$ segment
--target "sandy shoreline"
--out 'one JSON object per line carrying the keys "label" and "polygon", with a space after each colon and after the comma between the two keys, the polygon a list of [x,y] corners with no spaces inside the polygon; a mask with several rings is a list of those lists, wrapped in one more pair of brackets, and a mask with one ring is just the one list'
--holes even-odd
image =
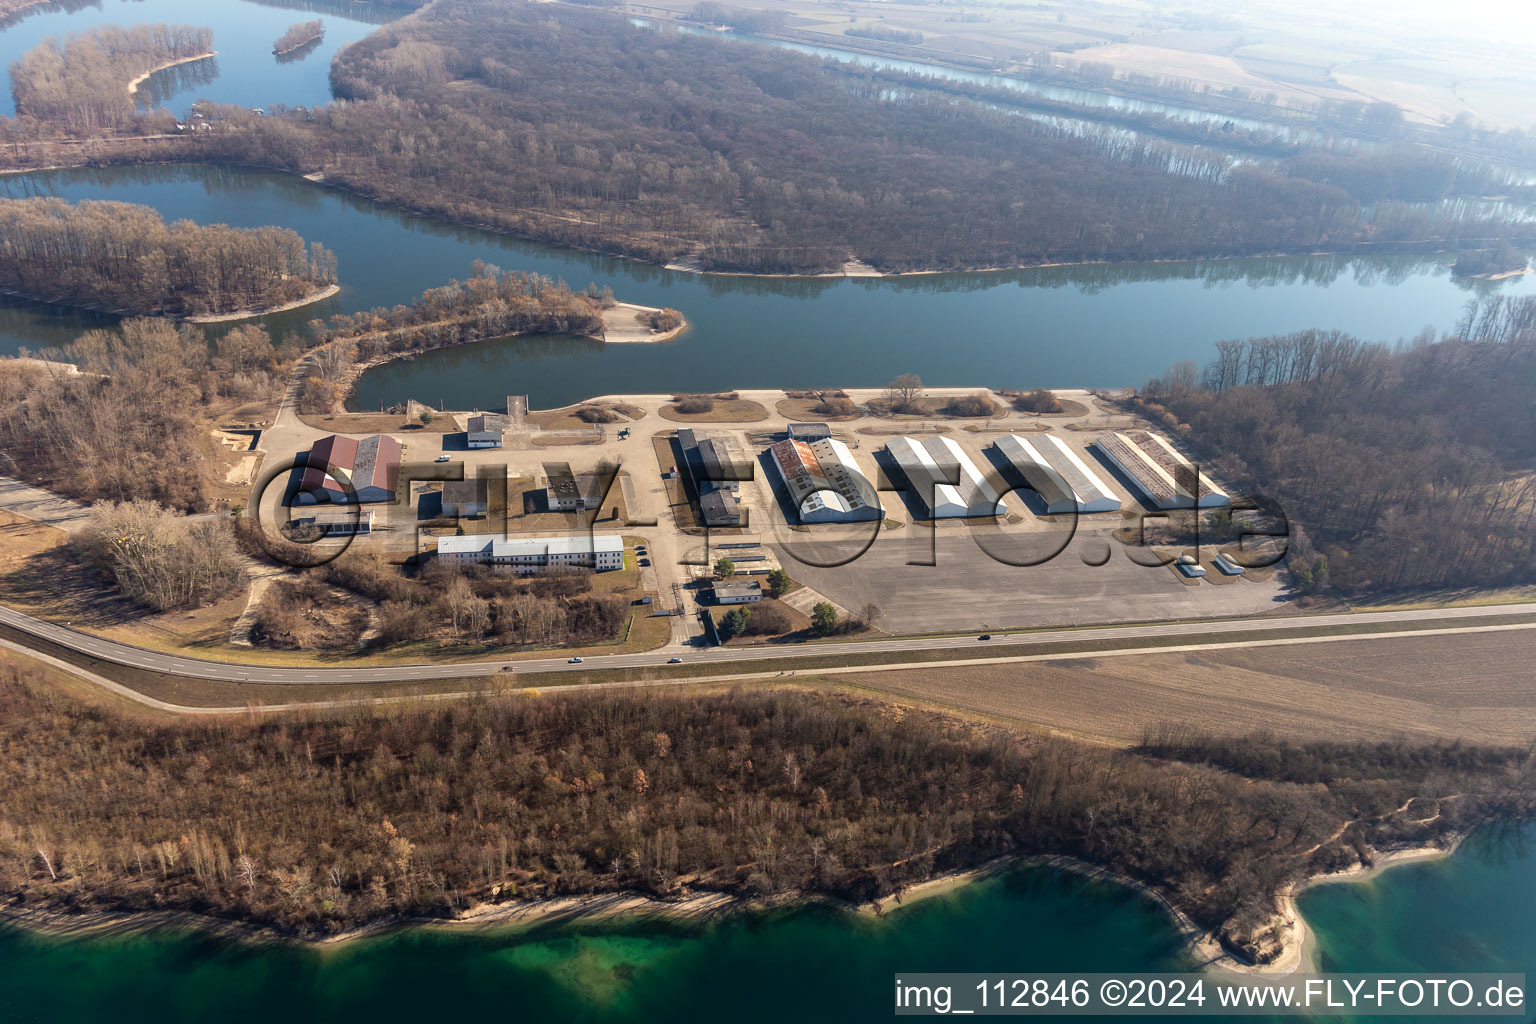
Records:
{"label": "sandy shoreline", "polygon": [[140,86],[153,75],[161,71],[184,64],[200,61],[217,55],[217,51],[209,51],[202,54],[177,59],[166,62],[146,72],[131,80],[127,86],[127,90],[130,95],[136,94]]}
{"label": "sandy shoreline", "polygon": [[291,943],[316,948],[332,948],[357,939],[380,936],[413,927],[451,931],[523,931],[547,925],[616,920],[703,924],[726,914],[780,909],[796,905],[821,904],[861,916],[882,917],[896,910],[956,892],[968,885],[1017,868],[1039,867],[1065,871],[1129,888],[1157,902],[1168,914],[1199,969],[1251,975],[1283,975],[1316,969],[1315,937],[1296,909],[1296,897],[1312,885],[1367,881],[1393,865],[1449,856],[1460,840],[1447,847],[1417,847],[1377,854],[1373,866],[1316,876],[1279,898],[1281,919],[1292,930],[1281,955],[1272,963],[1254,966],[1235,959],[1159,890],[1129,876],[1064,855],[1002,857],[973,868],[947,872],[870,903],[854,904],[818,894],[791,892],[768,897],[743,897],[715,891],[690,891],[673,901],[632,893],[610,893],[471,906],[456,918],[406,918],[372,923],[327,936],[305,936],[250,922],[210,917],[183,911],[61,913],[53,910],[0,907],[0,923],[53,937],[74,938],[132,935],[162,930],[189,930],[255,942]]}
{"label": "sandy shoreline", "polygon": [[322,301],[339,293],[341,285],[334,284],[309,295],[293,301],[275,306],[258,309],[235,311],[223,314],[209,314],[183,318],[185,322],[201,324],[218,323],[253,318],[304,307]]}

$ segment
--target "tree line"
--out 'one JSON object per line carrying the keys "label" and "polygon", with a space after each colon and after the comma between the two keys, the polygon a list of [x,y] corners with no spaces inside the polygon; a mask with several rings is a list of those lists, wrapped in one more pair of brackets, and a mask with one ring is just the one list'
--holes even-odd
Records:
{"label": "tree line", "polygon": [[[1515,231],[1505,224],[1433,214],[1369,216],[1345,190],[1251,165],[1209,164],[1150,145],[1077,133],[925,89],[860,91],[844,73],[800,55],[633,26],[622,17],[595,10],[507,8],[481,0],[448,0],[344,50],[333,67],[333,86],[345,103],[275,118],[229,112],[229,130],[190,144],[224,159],[317,172],[370,196],[462,222],[477,222],[558,243],[667,261],[686,257],[709,269],[775,271],[836,269],[853,254],[884,270],[936,269],[1083,261],[1238,255],[1498,236]],[[505,174],[505,160],[515,158],[518,174]]]}
{"label": "tree line", "polygon": [[47,38],[10,67],[17,114],[49,122],[72,134],[120,130],[131,126],[139,116],[129,86],[132,81],[171,62],[212,53],[212,30],[189,26],[156,24],[129,27],[105,26],[63,38]]}
{"label": "tree line", "polygon": [[328,346],[332,354],[314,362],[314,371],[306,380],[300,404],[305,412],[329,412],[345,401],[346,375],[351,366],[399,355],[521,333],[572,333],[600,336],[603,328],[601,309],[613,305],[612,290],[591,285],[584,292],[574,292],[563,283],[538,274],[506,271],[477,259],[468,278],[428,290],[410,304],[337,315],[326,321],[311,321],[310,328],[316,344]]}
{"label": "tree line", "polygon": [[6,472],[83,500],[127,502],[145,498],[174,509],[199,510],[205,502],[200,475],[188,459],[200,441],[198,417],[222,401],[276,400],[284,383],[284,370],[299,353],[291,338],[275,344],[263,327],[241,324],[210,342],[201,330],[154,319],[129,319],[115,329],[90,331],[63,349],[42,353],[51,360],[76,363],[83,373],[75,378],[25,364],[0,375],[0,463]]}
{"label": "tree line", "polygon": [[309,245],[292,229],[273,227],[246,229],[179,221],[168,225],[152,207],[111,201],[87,200],[75,205],[54,196],[0,200],[0,285],[38,299],[143,315],[192,316],[257,309],[303,299],[336,281],[335,255],[317,243]]}
{"label": "tree line", "polygon": [[1292,564],[1313,587],[1325,576],[1334,588],[1353,594],[1428,588],[1525,584],[1536,578],[1536,300],[1495,297],[1471,302],[1455,335],[1437,340],[1430,334],[1395,349],[1333,330],[1218,343],[1216,357],[1201,373],[1188,361],[1144,388],[1136,401],[1141,409],[1209,453],[1212,467],[1244,492],[1274,500],[1292,521]]}
{"label": "tree line", "polygon": [[890,894],[941,872],[975,866],[1001,855],[1067,854],[1152,884],[1241,955],[1272,957],[1275,894],[1306,875],[1358,863],[1373,847],[1436,841],[1494,814],[1518,816],[1529,810],[1531,765],[1525,751],[1446,744],[1295,744],[1265,736],[1229,740],[1152,735],[1143,749],[1127,751],[986,727],[853,696],[759,690],[683,695],[485,696],[456,704],[148,723],[90,707],[50,685],[36,670],[0,664],[0,741],[11,754],[0,765],[0,889],[14,905],[63,911],[186,910],[312,936],[408,917],[454,917],[475,904],[623,890],[673,898],[688,888],[749,896],[803,892],[859,901]]}
{"label": "tree line", "polygon": [[280,55],[293,51],[323,36],[323,22],[317,19],[309,21],[293,23],[274,43],[274,53]]}
{"label": "tree line", "polygon": [[245,581],[245,572],[228,519],[188,521],[184,515],[143,499],[130,502],[97,505],[90,522],[70,543],[85,564],[112,583],[123,596],[156,611],[198,607],[224,596]]}

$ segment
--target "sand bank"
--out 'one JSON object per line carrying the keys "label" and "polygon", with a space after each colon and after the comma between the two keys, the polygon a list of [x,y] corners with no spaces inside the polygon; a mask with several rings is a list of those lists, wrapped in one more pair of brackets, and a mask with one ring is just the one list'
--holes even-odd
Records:
{"label": "sand bank", "polygon": [[127,86],[127,90],[130,95],[136,94],[140,86],[149,78],[160,71],[184,64],[196,62],[216,56],[217,51],[209,51],[202,54],[170,60],[146,72],[131,80]]}
{"label": "sand bank", "polygon": [[210,314],[183,318],[188,322],[203,324],[216,323],[253,318],[300,308],[322,301],[335,295],[340,291],[340,284],[333,284],[325,288],[297,300],[270,307],[237,311],[221,314]]}

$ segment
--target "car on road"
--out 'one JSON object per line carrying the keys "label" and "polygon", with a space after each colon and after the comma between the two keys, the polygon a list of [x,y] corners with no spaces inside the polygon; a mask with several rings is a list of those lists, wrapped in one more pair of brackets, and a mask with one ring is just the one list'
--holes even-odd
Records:
{"label": "car on road", "polygon": [[568,659],[568,664],[579,664],[584,662],[583,658],[578,656]]}
{"label": "car on road", "polygon": [[445,463],[451,460],[451,456],[447,454],[442,454],[434,459],[434,463]]}
{"label": "car on road", "polygon": [[983,634],[978,637],[978,640],[985,641],[992,639],[991,634]]}
{"label": "car on road", "polygon": [[506,673],[514,672],[515,670],[514,666],[509,665],[505,665],[498,670],[501,672],[508,672]]}
{"label": "car on road", "polygon": [[669,658],[667,664],[682,664],[683,659],[679,657],[673,657]]}

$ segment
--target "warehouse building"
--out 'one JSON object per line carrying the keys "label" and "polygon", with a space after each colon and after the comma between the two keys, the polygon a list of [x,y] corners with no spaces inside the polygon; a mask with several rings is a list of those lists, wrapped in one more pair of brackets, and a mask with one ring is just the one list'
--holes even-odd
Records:
{"label": "warehouse building", "polygon": [[808,442],[814,442],[832,437],[829,425],[825,423],[790,423],[787,428],[787,434],[790,439]]}
{"label": "warehouse building", "polygon": [[789,499],[802,523],[854,522],[883,519],[884,513],[873,487],[859,470],[852,454],[844,443],[828,437],[810,443],[793,438],[774,443],[768,450],[771,462],[783,484]]}
{"label": "warehouse building", "polygon": [[1120,502],[1110,491],[1107,485],[1063,442],[1054,436],[1042,433],[1032,440],[1009,434],[998,439],[995,447],[1040,497],[1048,515],[1112,512],[1119,510]]}
{"label": "warehouse building", "polygon": [[1100,437],[1094,446],[1130,480],[1152,506],[1161,509],[1222,507],[1230,504],[1230,498],[1183,458],[1162,438],[1143,430],[1126,433],[1112,433]]}
{"label": "warehouse building", "polygon": [[713,601],[719,605],[732,605],[754,603],[763,600],[762,586],[758,580],[744,581],[732,579],[712,583]]}
{"label": "warehouse building", "polygon": [[937,435],[922,443],[910,437],[898,437],[889,442],[887,450],[905,476],[919,505],[925,509],[929,519],[993,516],[1006,513],[1006,504],[959,445],[947,437]]}
{"label": "warehouse building", "polygon": [[[330,435],[315,442],[307,454],[294,501],[297,505],[323,502],[344,503],[377,503],[394,501],[403,451],[399,441],[381,434],[357,440],[340,435]],[[349,489],[332,471],[341,473],[352,483]]]}
{"label": "warehouse building", "polygon": [[375,510],[369,509],[335,509],[317,508],[305,514],[291,519],[292,527],[299,532],[315,531],[323,537],[370,535],[373,531]]}
{"label": "warehouse building", "polygon": [[481,478],[460,481],[446,481],[443,486],[441,502],[441,514],[446,517],[471,518],[485,516],[488,512],[489,480]]}
{"label": "warehouse building", "polygon": [[720,489],[739,491],[740,481],[751,478],[750,468],[738,465],[722,441],[705,437],[702,433],[690,428],[682,428],[677,431],[677,440],[682,456],[683,463],[699,495]]}
{"label": "warehouse building", "polygon": [[503,446],[503,435],[510,423],[510,418],[499,414],[476,414],[467,420],[466,440],[467,446],[472,449],[499,448]]}
{"label": "warehouse building", "polygon": [[598,473],[574,474],[568,465],[545,464],[545,491],[546,509],[550,511],[588,511],[600,508],[606,492],[606,483]]}
{"label": "warehouse building", "polygon": [[535,574],[553,569],[588,569],[596,571],[617,570],[623,568],[623,541],[619,535],[563,537],[497,538],[485,536],[460,536],[438,538],[437,556],[442,563],[454,565],[488,565],[523,575]]}
{"label": "warehouse building", "polygon": [[700,512],[705,524],[710,527],[729,527],[742,525],[742,513],[740,499],[736,493],[724,489],[707,492],[699,497]]}

